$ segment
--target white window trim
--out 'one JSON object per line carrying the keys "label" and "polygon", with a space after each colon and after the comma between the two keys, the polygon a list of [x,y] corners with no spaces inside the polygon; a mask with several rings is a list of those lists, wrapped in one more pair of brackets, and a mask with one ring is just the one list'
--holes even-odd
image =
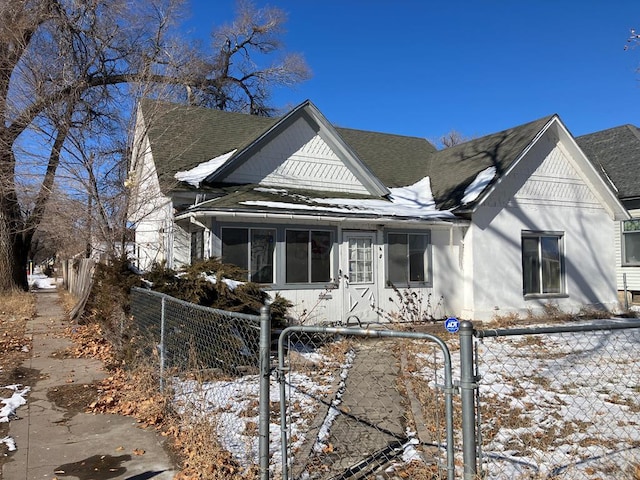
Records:
{"label": "white window trim", "polygon": [[[522,264],[521,278],[522,280],[522,291],[525,299],[556,298],[565,298],[569,296],[567,292],[566,275],[565,242],[565,232],[559,231],[535,231],[523,230],[521,233],[521,259],[523,254],[523,244],[522,240],[525,238],[534,238],[555,237],[559,237],[560,269],[560,292],[556,293],[524,293],[524,264]],[[540,278],[540,285],[542,289],[542,278]],[[541,261],[539,265],[543,265]]]}
{"label": "white window trim", "polygon": [[620,226],[621,236],[620,240],[621,242],[621,267],[640,267],[640,261],[635,263],[631,263],[626,261],[626,248],[625,235],[638,235],[640,238],[640,229],[631,231],[625,231],[624,227],[627,222],[640,222],[640,218],[633,218],[631,219],[620,222]]}

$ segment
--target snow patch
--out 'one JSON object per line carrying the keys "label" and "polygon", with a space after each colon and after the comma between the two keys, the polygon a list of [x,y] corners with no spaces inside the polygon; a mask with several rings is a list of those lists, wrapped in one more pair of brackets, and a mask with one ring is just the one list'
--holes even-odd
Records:
{"label": "snow patch", "polygon": [[32,275],[28,275],[28,284],[31,289],[56,289],[55,279],[51,279],[42,273],[38,272],[34,272]]}
{"label": "snow patch", "polygon": [[492,166],[480,172],[469,186],[465,190],[462,202],[463,206],[476,200],[490,182],[492,181],[496,174],[496,167]]}
{"label": "snow patch", "polygon": [[16,450],[16,446],[15,441],[12,437],[6,436],[4,438],[0,439],[0,444],[4,444],[6,445],[9,452],[15,451]]}
{"label": "snow patch", "polygon": [[0,399],[0,403],[5,404],[0,410],[0,423],[4,423],[9,422],[10,417],[14,414],[18,407],[26,404],[25,395],[30,391],[30,387],[21,388],[23,385],[9,385],[2,388],[10,390],[14,392],[10,398]]}
{"label": "snow patch", "polygon": [[229,152],[202,163],[189,170],[177,172],[174,176],[177,180],[187,183],[197,188],[199,187],[202,181],[222,167],[235,153],[238,149],[235,149]]}
{"label": "snow patch", "polygon": [[[421,218],[450,218],[454,216],[448,211],[440,211],[436,207],[430,185],[430,177],[425,177],[413,185],[390,189],[389,199],[368,199],[334,198],[330,199],[322,198],[306,198],[299,195],[288,195],[300,199],[307,199],[305,204],[276,201],[247,201],[241,203],[246,205],[298,210],[308,210],[333,213],[352,213],[369,214],[383,216]],[[261,188],[256,190],[261,192],[277,194],[281,196],[287,196],[288,192],[286,190]]]}

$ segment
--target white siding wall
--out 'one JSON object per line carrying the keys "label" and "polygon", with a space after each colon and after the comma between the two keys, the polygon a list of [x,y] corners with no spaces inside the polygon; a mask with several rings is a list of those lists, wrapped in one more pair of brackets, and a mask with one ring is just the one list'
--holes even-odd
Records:
{"label": "white siding wall", "polygon": [[178,269],[184,266],[190,265],[191,261],[191,234],[187,225],[186,227],[174,222],[173,227],[172,264],[172,268]]}
{"label": "white siding wall", "polygon": [[[617,223],[615,231],[615,246],[617,282],[617,287],[619,291],[624,291],[624,276],[626,275],[627,291],[640,291],[640,267],[622,267],[622,227],[621,223]],[[633,218],[640,218],[640,209],[635,210],[630,210],[629,212]]]}
{"label": "white siding wall", "polygon": [[[430,231],[432,247],[431,252],[433,287],[425,288],[410,288],[420,297],[425,308],[429,305],[430,311],[436,318],[443,318],[452,315],[459,315],[462,309],[462,253],[461,248],[462,230],[458,227],[413,224],[397,227],[387,227],[395,232],[407,227],[412,233],[423,229]],[[299,289],[272,289],[272,295],[279,294],[293,303],[294,307],[290,311],[293,318],[298,319],[303,318],[309,324],[328,322],[346,322],[345,294],[342,288],[344,283],[340,282],[338,288],[328,290],[324,285]],[[397,296],[393,289],[385,286],[386,273],[385,268],[384,227],[378,224],[359,223],[350,225],[340,224],[331,225],[337,228],[337,238],[333,248],[338,249],[344,248],[342,230],[355,231],[377,232],[375,250],[377,263],[375,267],[377,286],[378,306],[387,313],[397,312],[399,308]],[[221,247],[219,237],[212,236],[212,255],[219,256]],[[333,257],[333,272],[337,279],[341,252],[335,251]]]}
{"label": "white siding wall", "polygon": [[[422,308],[438,319],[460,314],[462,307],[461,263],[460,252],[461,232],[455,227],[452,231],[448,228],[431,227],[432,255],[433,287],[423,288],[412,287],[411,291],[415,293]],[[335,322],[345,322],[345,295],[341,287],[328,291],[323,288],[299,290],[277,290],[279,294],[291,301],[295,305],[291,310],[294,319],[304,315],[308,323]],[[385,269],[384,246],[381,242],[383,238],[382,230],[378,230],[376,250],[379,262],[376,269],[379,288],[377,304],[381,310],[389,314],[398,312],[401,307],[401,301],[393,289],[385,286]],[[401,293],[407,289],[399,288]],[[393,231],[402,231],[394,228]]]}
{"label": "white siding wall", "polygon": [[164,234],[171,230],[172,220],[172,205],[170,199],[162,194],[158,180],[157,174],[147,139],[145,138],[140,143],[133,156],[134,167],[129,176],[129,186],[131,194],[131,203],[128,214],[128,218],[135,226],[135,241],[139,268],[146,270],[156,263],[170,260],[167,256],[169,238]]}
{"label": "white siding wall", "polygon": [[270,142],[246,164],[241,166],[228,177],[227,182],[252,183],[281,188],[296,188],[339,192],[368,194],[367,190],[329,146],[309,125],[305,119],[298,119],[288,130]]}
{"label": "white siding wall", "polygon": [[[474,216],[474,223],[465,240],[466,245],[473,240],[473,251],[465,251],[465,273],[474,272],[468,286],[474,291],[466,297],[464,317],[489,321],[493,316],[515,312],[526,316],[528,311],[539,312],[545,303],[552,303],[567,311],[577,311],[585,305],[602,305],[613,310],[618,307],[615,283],[615,262],[612,248],[616,223],[606,212],[582,181],[569,155],[547,135],[540,140]],[[521,234],[522,230],[564,232],[566,298],[536,299],[525,300],[522,291]]]}

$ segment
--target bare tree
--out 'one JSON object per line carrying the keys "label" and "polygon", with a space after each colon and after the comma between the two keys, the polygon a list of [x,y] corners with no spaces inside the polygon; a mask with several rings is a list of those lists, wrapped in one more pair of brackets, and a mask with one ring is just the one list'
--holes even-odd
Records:
{"label": "bare tree", "polygon": [[447,133],[438,138],[438,139],[435,143],[441,148],[447,148],[463,143],[472,139],[455,130],[452,130]]}
{"label": "bare tree", "polygon": [[[34,234],[42,221],[62,165],[69,177],[80,181],[103,220],[116,210],[109,210],[107,198],[113,198],[104,179],[123,165],[124,152],[103,156],[104,152],[115,151],[105,138],[123,138],[118,132],[140,94],[157,95],[159,91],[171,93],[174,97],[220,108],[239,110],[266,115],[272,111],[268,104],[270,85],[286,85],[307,78],[308,70],[299,56],[286,57],[266,68],[259,68],[251,55],[272,52],[280,46],[276,41],[285,17],[276,9],[256,10],[249,4],[241,4],[237,22],[220,30],[214,37],[217,50],[211,58],[187,46],[176,34],[174,21],[180,18],[181,0],[148,0],[141,2],[126,0],[4,0],[0,5],[0,108],[4,119],[0,127],[0,272],[0,291],[27,287],[26,262]],[[19,185],[27,183],[38,191],[28,202],[21,198]],[[92,151],[101,153],[100,158],[90,156]],[[155,89],[154,85],[169,86],[161,90]]]}

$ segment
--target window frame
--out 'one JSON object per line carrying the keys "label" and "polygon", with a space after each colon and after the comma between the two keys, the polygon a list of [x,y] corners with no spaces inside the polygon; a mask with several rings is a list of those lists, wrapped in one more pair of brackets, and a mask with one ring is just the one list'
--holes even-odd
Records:
{"label": "window frame", "polygon": [[[627,243],[626,239],[633,236],[638,238],[640,243],[640,218],[634,218],[620,222],[621,240],[621,266],[626,267],[640,267],[640,260],[633,262],[628,261],[627,254]],[[632,230],[626,230],[625,227],[630,224],[635,224],[636,228]]]}
{"label": "window frame", "polygon": [[[282,283],[285,287],[300,286],[323,286],[332,282],[334,267],[334,256],[335,234],[333,230],[322,228],[313,228],[302,226],[293,226],[283,228],[282,235],[282,268],[283,276]],[[307,257],[306,262],[307,270],[306,281],[288,281],[288,263],[289,259],[288,242],[288,232],[307,232]],[[329,234],[328,249],[326,256],[326,261],[328,261],[328,279],[313,281],[314,272],[313,243],[313,233]]]}
{"label": "window frame", "polygon": [[[224,225],[220,227],[220,258],[224,263],[224,230],[242,230],[246,231],[247,243],[244,243],[246,250],[246,266],[242,265],[237,266],[247,270],[247,277],[246,281],[250,282],[273,285],[277,282],[276,264],[277,258],[276,254],[278,239],[278,228],[271,226]],[[253,233],[259,231],[269,231],[273,232],[273,243],[271,247],[271,262],[264,265],[271,267],[271,281],[261,282],[253,279],[256,273],[253,269],[254,258],[253,256],[254,250],[252,246],[254,239]]]}
{"label": "window frame", "polygon": [[[524,299],[545,298],[559,298],[568,297],[566,281],[565,237],[565,233],[560,231],[535,231],[523,230],[521,233],[521,267],[522,291]],[[558,292],[545,292],[544,282],[545,278],[542,245],[542,239],[548,239],[550,238],[557,239],[557,245],[559,269],[559,276],[558,281],[559,285]],[[537,280],[539,287],[537,292],[525,292],[526,284],[525,278],[526,273],[525,254],[525,239],[537,239],[537,256],[538,276]]]}
{"label": "window frame", "polygon": [[[385,260],[384,264],[385,272],[384,288],[433,287],[433,281],[432,268],[433,264],[432,247],[432,236],[430,230],[389,230],[384,232],[385,244]],[[391,235],[406,235],[406,256],[407,260],[406,267],[406,272],[407,276],[406,281],[400,282],[392,282],[390,279],[391,267],[391,255],[392,257],[390,238]],[[411,280],[411,270],[412,266],[411,262],[410,241],[411,236],[423,237],[425,244],[422,257],[423,259],[423,270],[424,280]]]}

